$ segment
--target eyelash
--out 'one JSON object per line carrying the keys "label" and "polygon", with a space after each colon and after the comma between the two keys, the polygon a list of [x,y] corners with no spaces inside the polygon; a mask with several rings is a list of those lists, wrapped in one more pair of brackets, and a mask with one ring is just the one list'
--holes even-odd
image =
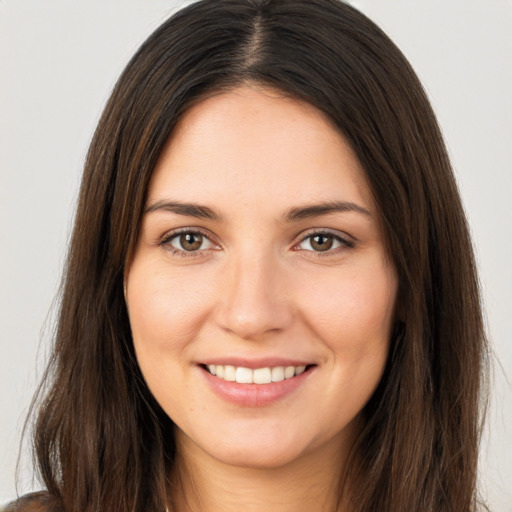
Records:
{"label": "eyelash", "polygon": [[[200,235],[209,241],[213,246],[218,247],[211,239],[210,234],[198,228],[184,228],[170,232],[165,235],[157,244],[171,252],[173,256],[182,257],[198,257],[203,255],[204,250],[189,251],[175,248],[170,245],[172,241],[181,235],[185,234]],[[307,240],[317,236],[321,236],[332,237],[335,241],[340,243],[342,247],[338,247],[334,249],[329,249],[325,251],[303,250],[306,252],[315,254],[315,257],[322,257],[331,256],[341,251],[355,247],[355,242],[349,238],[325,229],[317,229],[303,236],[298,242],[294,244],[294,250],[301,250],[296,248]]]}
{"label": "eyelash", "polygon": [[298,243],[293,246],[297,247],[308,239],[312,239],[316,236],[323,236],[330,237],[341,244],[341,246],[333,249],[329,249],[325,251],[315,251],[305,250],[305,252],[314,254],[314,257],[326,257],[335,255],[344,250],[354,248],[356,243],[351,238],[343,236],[339,233],[335,232],[325,229],[316,229],[310,232],[309,232],[302,237]]}
{"label": "eyelash", "polygon": [[158,245],[159,245],[172,253],[172,256],[183,257],[197,257],[203,254],[204,250],[190,251],[174,248],[171,244],[172,241],[180,236],[185,234],[200,235],[210,242],[213,246],[218,247],[211,239],[212,238],[210,234],[198,228],[181,228],[165,235]]}

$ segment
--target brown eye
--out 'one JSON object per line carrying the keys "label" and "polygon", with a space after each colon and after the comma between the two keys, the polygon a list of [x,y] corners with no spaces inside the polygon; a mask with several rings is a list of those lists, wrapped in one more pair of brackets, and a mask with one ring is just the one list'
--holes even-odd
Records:
{"label": "brown eye", "polygon": [[203,236],[198,233],[184,233],[179,237],[179,241],[182,249],[186,251],[194,251],[199,250],[203,242]]}
{"label": "brown eye", "polygon": [[213,244],[207,236],[197,231],[183,231],[173,235],[171,235],[160,243],[165,247],[170,247],[175,255],[190,253],[199,253],[202,251],[216,248],[215,244]]}
{"label": "brown eye", "polygon": [[354,246],[354,243],[340,234],[336,234],[327,232],[318,232],[309,235],[302,239],[302,241],[298,244],[298,248],[302,250],[319,253],[335,252],[339,249],[346,248],[350,248]]}
{"label": "brown eye", "polygon": [[313,250],[321,252],[326,251],[332,248],[334,244],[334,240],[333,236],[323,234],[313,235],[315,236],[310,237],[310,243]]}

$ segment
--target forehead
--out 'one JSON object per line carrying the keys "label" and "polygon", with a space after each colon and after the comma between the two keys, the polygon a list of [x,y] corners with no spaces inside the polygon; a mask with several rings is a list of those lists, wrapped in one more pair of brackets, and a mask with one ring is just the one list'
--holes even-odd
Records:
{"label": "forehead", "polygon": [[326,115],[308,103],[285,96],[278,91],[261,87],[242,87],[203,100],[187,111],[173,131],[161,155],[151,178],[148,194],[148,202],[171,198],[225,206],[260,203],[260,208],[285,207],[284,203],[338,200],[360,201],[366,207],[372,207],[373,202],[366,181],[365,174],[355,154],[345,139],[329,120]]}

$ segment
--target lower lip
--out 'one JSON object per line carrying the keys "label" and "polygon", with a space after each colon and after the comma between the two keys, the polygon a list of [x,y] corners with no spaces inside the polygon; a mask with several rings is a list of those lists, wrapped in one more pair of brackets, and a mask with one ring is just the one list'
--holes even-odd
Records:
{"label": "lower lip", "polygon": [[300,386],[304,384],[314,370],[314,367],[310,368],[302,374],[282,381],[265,384],[242,384],[235,382],[229,382],[214,376],[201,366],[201,370],[210,388],[222,399],[238,406],[245,407],[261,407],[269,405],[282,399],[296,391]]}

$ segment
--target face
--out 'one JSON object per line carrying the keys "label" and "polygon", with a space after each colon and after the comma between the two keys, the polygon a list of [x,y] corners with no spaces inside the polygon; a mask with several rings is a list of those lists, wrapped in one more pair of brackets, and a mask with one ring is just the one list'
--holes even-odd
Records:
{"label": "face", "polygon": [[150,391],[175,424],[178,447],[189,445],[204,456],[230,464],[259,467],[277,467],[314,454],[339,454],[351,444],[358,416],[380,380],[387,357],[397,285],[394,267],[387,257],[376,208],[358,160],[342,136],[318,109],[265,88],[245,87],[204,100],[189,110],[175,128],[151,177],[139,239],[126,278],[126,297],[137,359]]}

